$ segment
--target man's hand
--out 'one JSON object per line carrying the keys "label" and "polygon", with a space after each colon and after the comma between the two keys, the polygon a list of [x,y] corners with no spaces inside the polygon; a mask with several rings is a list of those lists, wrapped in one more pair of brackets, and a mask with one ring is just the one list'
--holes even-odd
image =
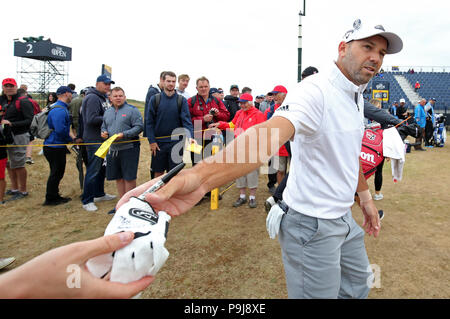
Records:
{"label": "man's hand", "polygon": [[160,149],[157,143],[151,143],[150,145],[150,149],[153,156],[155,156],[157,151],[161,150]]}
{"label": "man's hand", "polygon": [[118,132],[116,140],[119,140],[123,138],[124,136],[123,132],[119,133]]}
{"label": "man's hand", "polygon": [[51,250],[39,256],[17,268],[0,276],[0,298],[44,298],[48,299],[57,298],[101,298],[105,299],[116,298],[130,298],[146,288],[155,278],[148,276],[128,284],[123,284],[100,279],[93,276],[86,268],[85,264],[87,260],[93,257],[119,250],[131,243],[134,237],[133,232],[123,232],[92,240],[74,243]]}
{"label": "man's hand", "polygon": [[[150,203],[153,208],[156,212],[163,211],[167,212],[169,215],[174,216],[180,215],[186,212],[202,199],[207,190],[202,186],[199,176],[192,169],[184,169],[159,190],[154,193],[147,194],[145,200]],[[147,182],[128,192],[121,198],[116,206],[116,210],[133,196],[138,197],[152,185],[161,178],[159,177]],[[200,162],[197,166],[202,164]]]}
{"label": "man's hand", "polygon": [[108,132],[104,131],[105,132],[101,132],[101,137],[104,139],[108,139],[109,135]]}
{"label": "man's hand", "polygon": [[3,119],[2,118],[1,124],[10,125],[11,127],[11,122],[9,120]]}
{"label": "man's hand", "polygon": [[213,116],[217,116],[219,114],[219,110],[216,108],[211,108],[210,111],[211,112],[213,113]]}
{"label": "man's hand", "polygon": [[379,216],[377,208],[376,208],[372,199],[368,200],[370,201],[360,201],[360,206],[362,210],[364,218],[363,227],[368,234],[369,236],[373,234],[375,238],[378,236],[381,226],[379,218]]}
{"label": "man's hand", "polygon": [[221,124],[218,122],[214,123],[213,123],[208,126],[210,128],[216,128]]}
{"label": "man's hand", "polygon": [[203,118],[204,122],[209,123],[207,122],[211,122],[213,119],[213,115],[209,114],[205,115]]}

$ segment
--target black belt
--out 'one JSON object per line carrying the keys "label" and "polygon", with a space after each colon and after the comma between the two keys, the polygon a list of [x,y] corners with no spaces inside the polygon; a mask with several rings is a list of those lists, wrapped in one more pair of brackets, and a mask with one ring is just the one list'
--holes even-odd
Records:
{"label": "black belt", "polygon": [[282,200],[279,200],[277,203],[278,206],[286,213],[288,212],[289,208],[287,204]]}

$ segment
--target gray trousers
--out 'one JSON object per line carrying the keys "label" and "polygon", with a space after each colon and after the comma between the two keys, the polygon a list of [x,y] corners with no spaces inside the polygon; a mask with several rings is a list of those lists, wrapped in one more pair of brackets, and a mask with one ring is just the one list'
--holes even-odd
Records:
{"label": "gray trousers", "polygon": [[339,298],[367,298],[370,289],[368,279],[372,274],[364,243],[364,232],[355,222],[350,211],[342,217],[337,219],[320,219],[308,216],[289,208],[288,212],[283,215],[280,228],[279,237],[280,242],[289,298],[318,298],[322,299]]}

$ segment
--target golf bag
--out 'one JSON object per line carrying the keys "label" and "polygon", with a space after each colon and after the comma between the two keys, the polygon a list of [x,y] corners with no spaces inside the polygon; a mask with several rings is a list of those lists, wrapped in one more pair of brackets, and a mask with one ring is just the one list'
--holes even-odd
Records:
{"label": "golf bag", "polygon": [[435,117],[435,126],[433,134],[432,143],[433,144],[437,147],[442,147],[445,145],[446,139],[446,132],[445,123],[446,117],[442,114],[436,114]]}
{"label": "golf bag", "polygon": [[[378,165],[382,162],[384,158],[383,153],[383,129],[379,128],[370,128],[365,130],[362,142],[362,147],[360,157],[362,167],[365,178],[367,179],[374,174]],[[407,136],[418,137],[420,132],[418,124],[410,124],[408,125],[403,125],[396,128],[403,142]]]}
{"label": "golf bag", "polygon": [[363,136],[361,153],[360,154],[360,158],[363,171],[365,178],[367,179],[374,174],[378,166],[382,161],[384,159],[383,154],[383,146],[382,142],[383,138],[383,129],[366,129]]}

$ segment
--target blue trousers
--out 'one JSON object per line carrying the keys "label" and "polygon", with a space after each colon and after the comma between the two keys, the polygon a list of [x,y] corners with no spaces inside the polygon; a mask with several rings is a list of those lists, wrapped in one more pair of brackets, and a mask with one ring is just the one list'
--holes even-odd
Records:
{"label": "blue trousers", "polygon": [[84,187],[82,197],[82,201],[83,205],[94,202],[94,197],[101,197],[105,195],[104,189],[104,185],[106,170],[105,166],[103,164],[103,160],[95,156],[95,153],[100,146],[100,145],[87,145],[88,163],[84,183]]}

